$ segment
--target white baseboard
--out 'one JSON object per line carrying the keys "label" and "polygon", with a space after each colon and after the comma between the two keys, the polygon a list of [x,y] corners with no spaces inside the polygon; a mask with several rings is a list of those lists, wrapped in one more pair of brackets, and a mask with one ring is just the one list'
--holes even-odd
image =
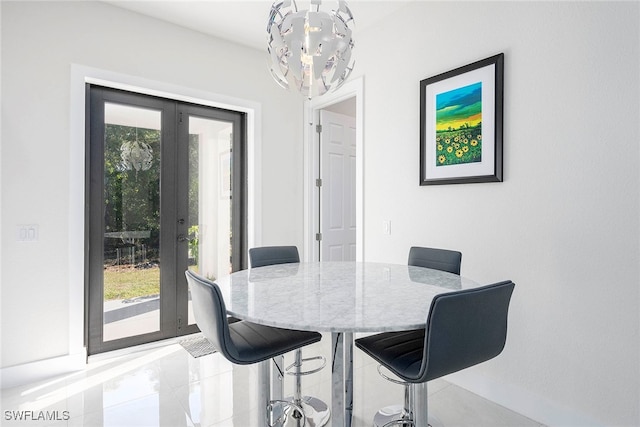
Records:
{"label": "white baseboard", "polygon": [[83,351],[76,353],[27,363],[0,369],[0,388],[4,389],[32,383],[59,375],[74,372],[84,369],[86,364],[86,351],[84,348]]}
{"label": "white baseboard", "polygon": [[490,401],[547,426],[570,426],[591,427],[602,426],[602,424],[575,410],[561,405],[543,396],[534,394],[515,385],[498,382],[471,370],[467,370],[446,376],[445,379],[451,383],[470,391]]}

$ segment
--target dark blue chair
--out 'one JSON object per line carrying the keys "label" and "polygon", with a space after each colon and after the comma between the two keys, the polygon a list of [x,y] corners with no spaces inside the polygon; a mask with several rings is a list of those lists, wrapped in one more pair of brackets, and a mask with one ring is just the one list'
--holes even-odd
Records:
{"label": "dark blue chair", "polygon": [[[294,390],[294,395],[291,401],[296,405],[302,406],[307,414],[307,418],[311,424],[318,426],[323,425],[328,421],[330,415],[330,411],[327,404],[318,398],[311,396],[302,396],[301,383],[301,376],[308,375],[319,371],[326,365],[326,359],[322,356],[316,356],[307,358],[303,358],[301,349],[295,350],[295,362],[285,369],[289,375],[294,375],[296,379]],[[250,265],[252,269],[265,266],[294,263],[299,263],[300,259],[298,250],[296,246],[266,246],[262,247],[250,248],[249,253]],[[314,360],[321,360],[322,364],[318,368],[303,372],[302,369],[302,363]],[[280,369],[278,363],[275,364]]]}
{"label": "dark blue chair", "polygon": [[506,343],[508,307],[515,284],[509,280],[491,285],[436,295],[432,301],[426,323],[426,328],[410,331],[381,333],[355,340],[356,346],[405,382],[405,404],[399,418],[390,420],[377,415],[373,426],[389,426],[393,425],[414,426],[414,406],[427,407],[426,402],[414,402],[415,390],[411,388],[420,383],[424,383],[478,364],[493,358],[501,353]]}
{"label": "dark blue chair", "polygon": [[[411,247],[409,252],[408,261],[408,265],[433,269],[447,272],[459,275],[461,268],[461,260],[462,256],[461,252],[443,249],[424,247]],[[376,414],[374,424],[375,427],[385,424],[390,420],[400,417],[402,413],[402,408],[399,404],[398,406],[385,408]],[[379,372],[382,377],[392,382],[406,386],[405,382],[396,380],[388,377],[381,372],[379,367]]]}
{"label": "dark blue chair", "polygon": [[448,272],[459,275],[461,267],[461,260],[462,256],[461,252],[441,249],[422,247],[411,247],[409,252],[408,265],[435,269]]}
{"label": "dark blue chair", "polygon": [[300,261],[299,254],[296,246],[267,246],[263,247],[250,248],[249,252],[250,264],[251,268],[288,263],[299,263]]}
{"label": "dark blue chair", "polygon": [[[216,350],[232,363],[242,365],[252,364],[264,361],[313,343],[320,341],[322,336],[318,332],[301,331],[270,327],[240,320],[230,324],[227,318],[226,306],[219,288],[216,284],[187,269],[185,273],[191,292],[194,316],[201,332],[211,343]],[[301,406],[286,402],[287,405],[296,407],[302,425],[305,425],[305,414]],[[265,420],[267,425],[271,425],[270,420]],[[270,406],[276,402],[270,402]]]}

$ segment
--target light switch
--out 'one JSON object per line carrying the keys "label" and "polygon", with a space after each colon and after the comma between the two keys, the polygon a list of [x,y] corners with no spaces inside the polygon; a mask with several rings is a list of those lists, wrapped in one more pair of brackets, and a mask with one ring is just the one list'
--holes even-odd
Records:
{"label": "light switch", "polygon": [[384,221],[383,222],[383,233],[389,235],[391,234],[391,222],[390,220],[386,220]]}
{"label": "light switch", "polygon": [[28,225],[18,225],[16,230],[17,234],[17,241],[22,242],[33,242],[38,241],[39,233],[39,226],[36,224],[30,224]]}

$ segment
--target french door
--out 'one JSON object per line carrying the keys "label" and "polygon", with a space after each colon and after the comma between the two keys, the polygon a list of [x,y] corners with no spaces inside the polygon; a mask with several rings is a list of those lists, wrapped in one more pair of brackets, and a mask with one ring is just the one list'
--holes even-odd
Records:
{"label": "french door", "polygon": [[87,327],[88,353],[93,354],[190,333],[197,331],[184,272],[188,268],[212,279],[246,267],[246,166],[245,119],[243,113],[190,104],[91,85],[88,90],[87,129],[87,249],[86,254]]}

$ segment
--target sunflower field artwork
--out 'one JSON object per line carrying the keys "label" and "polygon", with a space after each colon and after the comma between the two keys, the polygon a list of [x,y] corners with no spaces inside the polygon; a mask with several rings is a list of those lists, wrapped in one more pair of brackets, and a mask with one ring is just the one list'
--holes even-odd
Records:
{"label": "sunflower field artwork", "polygon": [[481,162],[482,158],[482,81],[442,93],[436,95],[436,166],[443,166]]}

